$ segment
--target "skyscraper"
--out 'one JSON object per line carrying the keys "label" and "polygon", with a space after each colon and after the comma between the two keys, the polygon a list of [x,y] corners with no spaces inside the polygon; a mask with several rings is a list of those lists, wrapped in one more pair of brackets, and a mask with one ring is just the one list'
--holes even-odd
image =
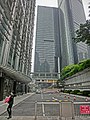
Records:
{"label": "skyscraper", "polygon": [[54,72],[58,72],[58,60],[60,56],[60,46],[59,31],[58,22],[59,24],[58,17],[59,17],[58,14],[58,9],[53,7],[39,6],[38,5],[37,15],[37,19],[36,32],[35,49],[35,57],[34,68],[34,72],[48,72],[52,73]]}
{"label": "skyscraper", "polygon": [[63,67],[70,64],[76,63],[81,60],[88,58],[88,53],[87,46],[86,44],[81,42],[81,43],[76,44],[73,40],[72,38],[75,37],[75,31],[80,27],[78,26],[82,23],[85,23],[86,19],[85,18],[84,8],[83,7],[82,0],[58,0],[59,15],[60,27],[61,44],[61,53],[62,67]]}
{"label": "skyscraper", "polygon": [[[29,82],[30,78],[26,76],[28,76],[30,75],[31,67],[31,61],[32,49],[33,31],[34,25],[35,7],[35,0],[19,0],[21,1],[15,0],[0,0],[0,93],[1,97],[0,99],[2,99],[3,95],[6,94],[4,91],[15,90],[18,83],[19,82],[25,83],[28,79]],[[7,88],[5,87],[7,83],[10,84],[9,88],[7,87],[8,90],[4,90]],[[17,81],[17,83],[14,82]],[[4,88],[3,86],[4,84]]]}

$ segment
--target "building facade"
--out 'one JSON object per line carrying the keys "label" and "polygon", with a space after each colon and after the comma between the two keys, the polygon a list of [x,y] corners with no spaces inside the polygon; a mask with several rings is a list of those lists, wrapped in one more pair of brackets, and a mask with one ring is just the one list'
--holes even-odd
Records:
{"label": "building facade", "polygon": [[58,23],[59,23],[58,19],[59,15],[58,13],[58,9],[53,7],[39,6],[38,5],[37,16],[36,32],[35,47],[35,55],[34,68],[34,72],[52,73],[58,72],[58,62],[60,59],[60,43],[59,30]]}
{"label": "building facade", "polygon": [[[0,99],[2,99],[5,92],[9,83],[11,82],[10,87],[11,85],[11,90],[8,91],[14,90],[16,89],[16,85],[15,81],[22,82],[22,83],[27,81],[28,79],[28,83],[30,79],[28,76],[30,75],[31,67],[31,59],[32,51],[33,33],[34,24],[35,8],[35,0],[14,0],[0,0],[0,76],[0,86],[1,86],[5,83],[4,87],[5,89],[0,88],[0,94],[2,94],[0,97]],[[13,82],[15,83],[13,87]],[[6,89],[5,87],[6,84]],[[8,72],[8,76],[7,74]],[[26,79],[27,77],[27,80]]]}
{"label": "building facade", "polygon": [[82,1],[83,0],[58,0],[59,16],[60,26],[60,30],[61,46],[61,62],[62,68],[67,65],[71,64],[76,63],[84,59],[86,59],[90,56],[88,56],[88,51],[87,46],[86,44],[81,42],[81,43],[76,44],[72,38],[75,37],[75,32],[79,27],[80,24],[84,24],[86,20],[83,6]]}

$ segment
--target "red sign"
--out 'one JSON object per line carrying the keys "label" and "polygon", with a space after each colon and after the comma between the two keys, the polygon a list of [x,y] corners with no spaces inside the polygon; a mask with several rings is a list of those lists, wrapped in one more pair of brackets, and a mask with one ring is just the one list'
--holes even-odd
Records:
{"label": "red sign", "polygon": [[90,114],[90,106],[88,105],[80,105],[80,114]]}

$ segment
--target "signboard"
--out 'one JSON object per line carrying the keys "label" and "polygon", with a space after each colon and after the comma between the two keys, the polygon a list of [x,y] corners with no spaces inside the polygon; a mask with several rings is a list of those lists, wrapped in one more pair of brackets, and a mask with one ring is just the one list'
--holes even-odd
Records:
{"label": "signboard", "polygon": [[90,106],[88,105],[80,105],[80,114],[90,114]]}

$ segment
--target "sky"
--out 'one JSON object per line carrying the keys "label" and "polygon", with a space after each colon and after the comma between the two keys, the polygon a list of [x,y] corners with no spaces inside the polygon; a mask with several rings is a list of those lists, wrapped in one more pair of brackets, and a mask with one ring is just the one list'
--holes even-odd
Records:
{"label": "sky", "polygon": [[42,5],[46,6],[45,5],[50,6],[54,7],[52,6],[57,7],[57,2],[56,1],[58,0],[36,0],[37,5]]}
{"label": "sky", "polygon": [[89,19],[88,15],[89,13],[88,5],[90,1],[90,0],[82,0],[83,2],[85,12],[86,18],[87,19]]}
{"label": "sky", "polygon": [[[36,7],[37,5],[48,6],[53,7],[57,7],[57,0],[36,0]],[[82,0],[84,7],[86,18],[87,20],[88,18],[88,4],[90,1],[90,0]],[[34,36],[33,47],[32,60],[32,73],[33,71],[34,65],[33,67],[34,62],[34,58],[35,46],[35,37],[36,25],[34,28]],[[36,10],[35,17],[35,24],[36,22],[36,16],[37,18],[36,13],[37,15],[37,10]],[[37,9],[37,7],[35,8]]]}
{"label": "sky", "polygon": [[[36,0],[36,4],[39,5],[43,5],[46,6],[44,5],[48,6],[57,7],[57,0]],[[86,17],[87,20],[88,18],[88,4],[90,1],[90,0],[82,0],[84,6]]]}

